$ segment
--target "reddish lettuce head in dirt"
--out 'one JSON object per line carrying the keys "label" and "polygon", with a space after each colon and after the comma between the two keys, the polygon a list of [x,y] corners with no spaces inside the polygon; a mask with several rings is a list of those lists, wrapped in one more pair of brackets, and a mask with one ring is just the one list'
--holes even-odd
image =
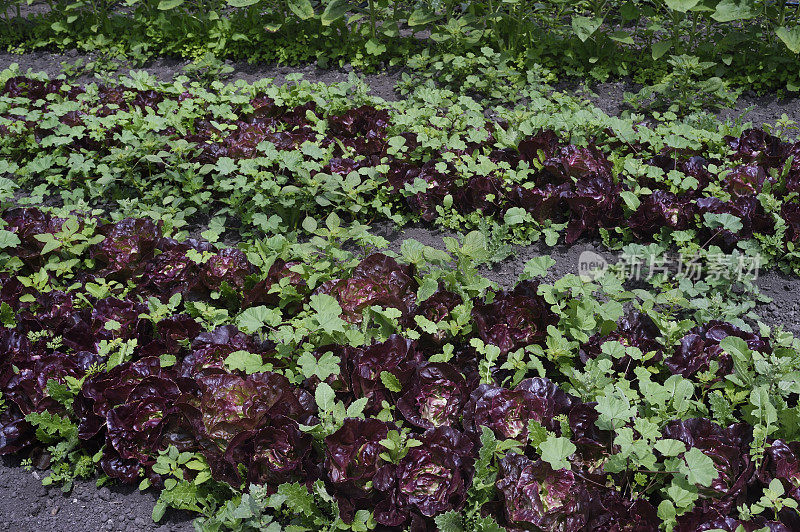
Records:
{"label": "reddish lettuce head in dirt", "polygon": [[462,374],[453,366],[447,363],[435,363],[425,362],[416,367],[405,392],[397,401],[397,409],[410,424],[425,429],[433,428],[439,426],[455,426],[458,422],[463,408],[468,398],[466,382]]}
{"label": "reddish lettuce head in dirt", "polygon": [[701,372],[709,370],[714,362],[716,366],[719,379],[733,371],[733,361],[730,355],[721,347],[720,343],[725,337],[732,336],[743,339],[751,350],[768,353],[771,349],[768,341],[755,334],[744,331],[729,323],[717,321],[712,321],[694,329],[683,337],[673,355],[664,361],[665,366],[674,374],[680,374],[685,377],[690,378]]}
{"label": "reddish lettuce head in dirt", "polygon": [[472,466],[474,462],[474,446],[469,437],[450,427],[438,427],[427,431],[417,439],[422,444],[411,449],[398,465],[385,466],[375,475],[374,488],[387,493],[387,497],[379,503],[375,510],[375,518],[378,523],[388,526],[400,526],[407,522],[411,514],[420,514],[428,518],[452,510],[459,511],[463,506],[472,476]]}
{"label": "reddish lettuce head in dirt", "polygon": [[516,439],[524,442],[527,437],[529,421],[535,420],[551,430],[557,430],[558,423],[552,418],[559,415],[568,413],[575,400],[546,378],[537,378],[524,379],[517,387],[512,390],[489,384],[482,384],[471,393],[470,398],[464,409],[463,421],[466,430],[479,435],[482,426],[488,427],[501,439]]}
{"label": "reddish lettuce head in dirt", "polygon": [[325,438],[325,465],[329,478],[336,490],[353,497],[364,497],[368,492],[368,484],[380,468],[386,463],[379,455],[387,450],[379,441],[386,439],[389,430],[397,430],[393,425],[373,418],[363,419],[347,418],[338,430]]}
{"label": "reddish lettuce head in dirt", "polygon": [[556,324],[558,319],[544,299],[536,293],[539,284],[531,281],[522,281],[511,291],[498,292],[491,303],[476,302],[472,313],[478,335],[485,343],[495,345],[504,353],[532,344],[541,342],[545,339],[547,326]]}
{"label": "reddish lettuce head in dirt", "polygon": [[362,311],[371,306],[378,305],[387,308],[396,308],[402,312],[402,322],[409,318],[415,306],[417,285],[410,266],[401,266],[395,260],[380,253],[375,253],[370,255],[357,265],[349,278],[324,283],[320,288],[320,292],[329,294],[336,298],[343,310],[342,318],[355,325],[362,321]]}
{"label": "reddish lettuce head in dirt", "polygon": [[582,482],[569,470],[553,470],[549,464],[540,460],[535,462],[522,455],[510,452],[501,461],[496,485],[504,505],[506,519],[509,525],[527,530],[582,530],[587,522],[587,506],[591,496]]}
{"label": "reddish lettuce head in dirt", "polygon": [[257,429],[241,432],[232,439],[225,452],[224,459],[231,465],[233,470],[245,469],[247,483],[269,486],[273,489],[280,484],[305,480],[307,474],[306,463],[311,453],[312,437],[301,431],[296,421],[286,417],[279,416],[269,420],[268,425]]}
{"label": "reddish lettuce head in dirt", "polygon": [[142,273],[148,260],[152,259],[157,243],[161,237],[160,227],[148,219],[140,219],[128,218],[116,223],[107,224],[98,228],[98,232],[105,236],[104,240],[92,247],[91,256],[100,264],[104,266],[103,273],[107,277],[117,279],[124,279]]}
{"label": "reddish lettuce head in dirt", "polygon": [[[586,344],[581,347],[579,354],[581,361],[585,363],[602,355],[605,342],[617,342],[624,348],[637,348],[643,355],[654,350],[657,354],[650,360],[658,361],[661,357],[660,352],[662,347],[656,340],[660,335],[659,329],[650,317],[643,313],[636,312],[627,314],[620,319],[615,330],[606,335],[600,334],[593,335]],[[634,365],[630,355],[623,354],[619,357],[612,356],[613,367],[618,371],[624,371]],[[609,351],[607,346],[605,351]]]}
{"label": "reddish lettuce head in dirt", "polygon": [[381,401],[390,399],[392,395],[383,382],[381,375],[385,371],[397,377],[404,390],[413,373],[414,368],[421,359],[422,355],[417,351],[415,342],[397,335],[392,335],[384,342],[353,350],[351,362],[352,370],[350,377],[351,390],[354,396],[358,398],[367,397],[368,401],[365,412],[375,414],[381,409]]}

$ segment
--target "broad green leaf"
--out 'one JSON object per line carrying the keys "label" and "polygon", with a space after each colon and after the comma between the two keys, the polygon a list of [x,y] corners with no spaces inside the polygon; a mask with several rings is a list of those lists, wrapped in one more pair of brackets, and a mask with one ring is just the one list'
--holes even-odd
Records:
{"label": "broad green leaf", "polygon": [[432,296],[436,292],[438,288],[438,282],[434,277],[426,276],[423,280],[417,292],[417,298],[418,304],[426,300]]}
{"label": "broad green leaf", "polygon": [[315,318],[322,329],[329,334],[335,332],[344,332],[345,322],[340,317],[342,310],[337,300],[328,294],[317,294],[310,297],[310,306],[316,313]]}
{"label": "broad green leaf", "polygon": [[526,262],[523,272],[523,278],[530,279],[537,277],[543,277],[547,275],[547,271],[557,262],[548,255],[535,257]]}
{"label": "broad green leaf", "polygon": [[527,212],[523,209],[519,207],[510,207],[506,212],[504,216],[504,220],[505,224],[510,225],[516,225],[520,224],[524,222]]}
{"label": "broad green leaf", "polygon": [[226,0],[228,5],[232,7],[237,8],[247,7],[256,4],[261,0]]}
{"label": "broad green leaf", "polygon": [[239,370],[249,374],[258,372],[262,369],[263,363],[262,356],[242,350],[236,351],[227,356],[225,360],[225,366],[230,370]]}
{"label": "broad green leaf", "polygon": [[597,30],[601,26],[603,19],[598,17],[593,18],[582,16],[574,16],[571,23],[577,37],[583,42],[589,39]]}
{"label": "broad green leaf", "polygon": [[400,382],[398,378],[393,374],[387,371],[382,371],[380,374],[380,378],[383,384],[388,390],[393,392],[398,393],[403,390]]}
{"label": "broad green leaf", "polygon": [[672,43],[669,41],[661,41],[653,43],[651,53],[653,59],[656,60],[660,59],[672,47]]}
{"label": "broad green leaf", "polygon": [[16,234],[4,229],[0,229],[0,249],[3,249],[11,247],[15,247],[21,243],[20,240]]}
{"label": "broad green leaf", "polygon": [[317,387],[315,391],[315,400],[318,407],[322,412],[330,412],[333,408],[335,404],[335,393],[331,386],[324,382],[321,382]]}
{"label": "broad green leaf", "polygon": [[247,334],[254,334],[260,331],[263,327],[268,326],[274,327],[281,323],[281,311],[277,308],[270,308],[263,306],[251,307],[242,312],[236,319],[236,324],[238,328]]}
{"label": "broad green leaf", "polygon": [[329,376],[340,373],[340,359],[331,352],[327,351],[318,359],[311,353],[305,353],[298,358],[298,363],[305,378],[310,378],[315,375],[322,381],[326,380]]}
{"label": "broad green leaf", "polygon": [[418,8],[412,12],[407,21],[408,26],[412,27],[424,25],[428,24],[440,18],[433,12],[423,8]]}
{"label": "broad green leaf", "polygon": [[184,0],[161,0],[157,6],[159,10],[171,10],[176,8],[180,6],[184,3]]}
{"label": "broad green leaf", "polygon": [[666,438],[655,442],[654,448],[662,454],[668,457],[676,456],[686,451],[686,445],[682,442],[678,440]]}
{"label": "broad green leaf", "polygon": [[296,15],[302,20],[306,20],[314,16],[314,10],[310,0],[287,0],[287,5],[292,12]]}
{"label": "broad green leaf", "polygon": [[669,9],[683,13],[685,13],[693,8],[699,4],[701,0],[664,0]]}
{"label": "broad green leaf", "polygon": [[549,463],[554,470],[563,469],[572,469],[567,459],[571,455],[576,451],[576,447],[568,438],[551,436],[545,441],[540,444],[539,449],[542,460]]}
{"label": "broad green leaf", "polygon": [[710,486],[712,482],[718,475],[713,460],[697,448],[693,447],[684,456],[685,463],[682,463],[679,468],[681,473],[687,476],[689,483],[706,487]]}
{"label": "broad green leaf", "polygon": [[321,16],[321,21],[324,26],[328,26],[343,17],[349,9],[349,6],[346,0],[329,0]]}
{"label": "broad green leaf", "polygon": [[716,7],[716,11],[710,16],[718,22],[729,22],[753,18],[754,14],[751,8],[751,2],[747,0],[721,0]]}
{"label": "broad green leaf", "polygon": [[775,30],[777,35],[790,51],[796,54],[800,54],[800,26],[796,26],[791,28],[785,27],[779,27]]}

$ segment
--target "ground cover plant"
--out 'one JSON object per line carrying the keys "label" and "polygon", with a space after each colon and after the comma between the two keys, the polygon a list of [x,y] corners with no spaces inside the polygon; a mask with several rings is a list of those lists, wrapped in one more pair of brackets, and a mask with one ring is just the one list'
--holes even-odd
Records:
{"label": "ground cover plant", "polygon": [[148,216],[163,223],[167,235],[181,237],[198,224],[207,229],[201,235],[211,241],[223,240],[229,228],[256,238],[277,232],[316,235],[322,224],[315,216],[321,209],[335,213],[345,226],[383,220],[401,224],[419,220],[462,231],[479,230],[492,245],[493,261],[509,256],[509,243],[575,241],[583,236],[599,236],[615,250],[632,241],[650,241],[694,256],[712,248],[765,257],[766,265],[777,264],[788,270],[797,268],[795,245],[800,233],[800,143],[738,124],[720,124],[703,115],[654,121],[642,117],[612,118],[574,98],[544,93],[546,85],[528,90],[529,102],[511,109],[488,109],[466,96],[423,85],[407,100],[389,105],[366,97],[355,82],[326,87],[302,83],[277,88],[269,82],[201,85],[184,80],[165,85],[142,73],[110,85],[72,86],[60,80],[20,76],[11,68],[0,75],[0,152],[5,156],[0,169],[15,176],[5,187],[23,186],[29,193],[17,202],[50,202],[94,208],[113,207],[116,216]]}
{"label": "ground cover plant", "polygon": [[[638,284],[627,283],[621,266],[594,280],[570,275],[546,283],[549,257],[531,259],[515,286],[503,290],[477,272],[508,255],[512,243],[602,238],[606,246],[648,260],[675,249],[700,262],[724,255],[729,264],[757,256],[796,272],[798,149],[784,125],[765,132],[695,114],[613,118],[572,97],[550,91],[545,70],[532,74],[518,106],[490,108],[463,94],[422,84],[403,102],[390,104],[366,97],[362,84],[314,85],[292,78],[290,85],[159,82],[140,72],[116,82],[79,86],[11,69],[0,74],[0,340],[0,453],[23,457],[27,466],[49,468],[45,481],[68,491],[77,478],[124,483],[159,493],[154,521],[173,508],[195,512],[202,530],[798,530],[798,342],[791,335],[760,323],[751,281],[734,277],[696,279],[663,271]],[[396,256],[367,227],[377,221],[423,223],[462,231],[463,237],[445,239],[446,252],[407,239]]]}
{"label": "ground cover plant", "polygon": [[524,72],[534,63],[544,64],[563,76],[601,80],[629,76],[646,85],[659,84],[668,69],[665,61],[671,55],[692,57],[713,67],[713,75],[739,86],[761,90],[778,89],[796,92],[800,84],[795,66],[800,48],[800,32],[797,3],[762,0],[646,0],[565,2],[558,0],[536,2],[477,0],[371,0],[364,2],[349,0],[139,0],[126,2],[124,6],[110,2],[48,2],[46,9],[31,12],[27,0],[5,0],[1,10],[0,43],[11,49],[73,49],[101,53],[105,59],[141,62],[158,55],[185,57],[203,63],[210,53],[216,58],[296,64],[316,60],[323,66],[349,63],[370,70],[382,65],[401,66],[417,54],[444,52],[463,56],[487,46]]}
{"label": "ground cover plant", "polygon": [[49,483],[69,483],[100,468],[103,478],[162,490],[152,517],[158,520],[169,506],[203,514],[198,529],[385,530],[617,529],[621,530],[696,529],[793,530],[797,525],[794,472],[797,423],[797,340],[754,321],[748,306],[733,309],[704,282],[658,280],[650,290],[627,290],[615,275],[590,281],[569,275],[549,285],[539,280],[551,263],[545,256],[531,261],[516,288],[501,291],[475,273],[488,251],[478,232],[468,234],[447,253],[407,240],[399,260],[370,250],[382,244],[377,237],[363,236],[355,253],[343,251],[341,241],[318,238],[300,245],[280,236],[221,250],[204,241],[165,238],[156,222],[130,218],[110,223],[97,216],[28,207],[6,209],[3,258],[2,313],[3,370],[2,453],[21,453],[33,463],[50,463]]}

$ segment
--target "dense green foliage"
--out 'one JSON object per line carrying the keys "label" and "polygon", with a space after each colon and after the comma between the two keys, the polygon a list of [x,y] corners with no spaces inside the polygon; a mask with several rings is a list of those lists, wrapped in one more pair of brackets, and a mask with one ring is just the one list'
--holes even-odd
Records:
{"label": "dense green foliage", "polygon": [[775,88],[796,91],[800,85],[796,66],[800,49],[800,24],[797,5],[766,0],[675,0],[579,1],[550,0],[541,2],[474,0],[459,2],[452,0],[211,0],[132,0],[123,8],[111,2],[49,2],[49,11],[26,16],[26,0],[5,0],[5,23],[0,29],[0,43],[15,49],[55,48],[102,52],[108,58],[126,58],[141,62],[158,54],[201,59],[209,53],[221,58],[294,64],[315,61],[324,66],[349,63],[365,69],[404,65],[414,53],[425,50],[440,51],[462,55],[488,47],[508,58],[521,72],[535,63],[542,63],[562,75],[604,80],[611,76],[628,76],[647,84],[655,84],[667,73],[664,57],[688,55],[713,63],[713,73],[739,85],[760,90]]}

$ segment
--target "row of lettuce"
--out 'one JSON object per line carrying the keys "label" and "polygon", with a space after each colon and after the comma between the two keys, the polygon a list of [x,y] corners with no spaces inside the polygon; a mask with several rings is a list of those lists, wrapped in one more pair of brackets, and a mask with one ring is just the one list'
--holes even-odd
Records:
{"label": "row of lettuce", "polygon": [[[32,208],[13,208],[3,212],[3,272],[0,276],[0,388],[4,404],[0,417],[0,451],[54,466],[62,481],[99,470],[110,479],[162,489],[162,504],[206,513],[209,523],[240,529],[247,513],[228,512],[249,484],[265,491],[275,509],[308,492],[325,495],[330,514],[295,502],[302,511],[277,511],[268,520],[276,529],[495,530],[659,530],[797,530],[799,485],[797,343],[791,337],[762,327],[755,333],[745,320],[696,322],[691,304],[669,292],[629,292],[612,276],[594,284],[570,275],[550,285],[528,279],[505,291],[475,276],[468,263],[417,244],[407,248],[408,264],[377,252],[358,258],[342,250],[339,257],[264,241],[220,250],[204,241],[168,239],[150,219],[126,219],[113,223],[81,214],[58,216]],[[527,277],[544,274],[549,261],[537,258]]]}
{"label": "row of lettuce", "polygon": [[[567,243],[600,235],[623,242],[663,239],[676,232],[682,235],[674,240],[717,245],[728,251],[755,237],[764,256],[791,262],[800,232],[800,162],[798,145],[759,130],[738,130],[715,122],[703,128],[680,124],[647,124],[600,117],[597,110],[563,109],[549,121],[540,112],[517,109],[487,121],[484,108],[468,98],[426,89],[392,109],[375,108],[365,96],[347,94],[350,86],[313,86],[304,82],[278,88],[268,83],[200,86],[156,84],[144,74],[115,85],[70,86],[62,82],[13,75],[6,70],[4,87],[0,93],[0,169],[41,198],[103,206],[111,201],[122,214],[162,219],[169,231],[185,228],[190,221],[205,220],[252,234],[297,231],[313,234],[317,225],[306,220],[332,210],[346,223],[388,219],[401,223],[418,219],[454,229],[493,228],[496,237],[519,243],[562,232]],[[556,124],[554,120],[587,121],[591,126]]]}

